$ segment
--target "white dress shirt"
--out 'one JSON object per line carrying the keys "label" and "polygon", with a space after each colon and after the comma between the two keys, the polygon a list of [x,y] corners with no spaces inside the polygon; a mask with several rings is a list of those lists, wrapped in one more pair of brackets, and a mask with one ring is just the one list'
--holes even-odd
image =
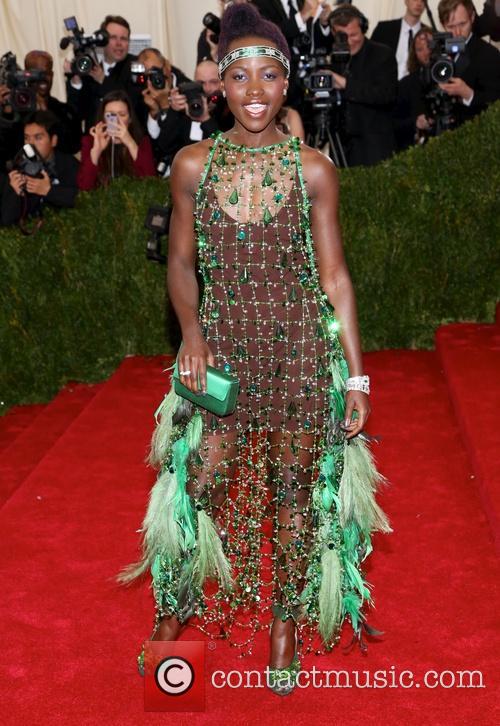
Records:
{"label": "white dress shirt", "polygon": [[412,31],[413,39],[422,26],[419,20],[414,26],[410,26],[403,17],[398,45],[396,53],[396,57],[398,66],[398,80],[399,80],[408,74],[407,64],[409,51],[409,32]]}

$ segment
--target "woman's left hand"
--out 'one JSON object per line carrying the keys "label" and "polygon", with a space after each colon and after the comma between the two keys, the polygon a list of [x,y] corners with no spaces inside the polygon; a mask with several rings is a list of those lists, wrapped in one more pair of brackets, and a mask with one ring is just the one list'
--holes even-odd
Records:
{"label": "woman's left hand", "polygon": [[[356,436],[362,431],[371,411],[368,394],[359,391],[351,390],[346,393],[346,403],[345,418],[342,424],[343,431],[346,431],[346,438],[350,439]],[[358,415],[356,419],[352,418],[354,410]]]}
{"label": "woman's left hand", "polygon": [[134,161],[136,160],[138,151],[138,147],[136,143],[130,134],[128,125],[118,116],[117,121],[116,129],[113,134],[114,138],[118,140],[127,148],[132,157]]}

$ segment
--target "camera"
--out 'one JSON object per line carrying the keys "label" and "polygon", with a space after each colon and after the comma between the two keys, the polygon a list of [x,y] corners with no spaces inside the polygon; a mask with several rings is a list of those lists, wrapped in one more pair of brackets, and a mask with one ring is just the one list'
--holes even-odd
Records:
{"label": "camera", "polygon": [[450,80],[455,74],[455,66],[453,57],[465,50],[466,39],[462,37],[453,37],[451,33],[434,33],[432,38],[431,47],[430,78],[436,83],[444,83]]}
{"label": "camera", "polygon": [[164,206],[154,205],[149,207],[144,225],[152,233],[146,245],[146,255],[147,259],[157,262],[161,264],[166,264],[166,256],[161,253],[161,237],[167,235],[169,227],[172,211],[172,207]]}
{"label": "camera", "polygon": [[143,64],[135,62],[131,64],[131,76],[132,82],[142,90],[146,88],[148,79],[155,90],[161,90],[165,88],[166,80],[163,71],[160,67],[152,67],[148,72]]}
{"label": "camera", "polygon": [[10,171],[16,170],[25,175],[34,178],[42,178],[42,171],[46,168],[43,160],[36,150],[34,146],[30,144],[25,144],[16,155],[12,161],[7,163],[7,170]]}
{"label": "camera", "polygon": [[209,12],[204,15],[202,22],[205,28],[211,31],[211,40],[214,44],[218,44],[221,27],[221,19],[213,13]]}
{"label": "camera", "polygon": [[73,34],[72,35],[63,37],[60,42],[60,48],[65,51],[70,44],[73,45],[74,53],[74,58],[71,64],[71,73],[74,75],[84,76],[89,74],[92,69],[99,63],[96,53],[96,48],[106,46],[109,41],[109,33],[105,30],[98,30],[94,33],[90,35],[84,35],[84,28],[79,28],[75,15],[64,19],[65,29]]}
{"label": "camera", "polygon": [[26,113],[36,110],[36,100],[37,84],[46,79],[46,74],[42,71],[36,70],[28,71],[24,71],[19,68],[16,61],[16,57],[13,53],[9,52],[2,56],[0,60],[0,84],[5,85],[12,90],[8,102],[14,113]]}
{"label": "camera", "polygon": [[204,105],[203,100],[204,96],[203,87],[200,83],[194,82],[184,82],[178,86],[179,92],[186,97],[190,116],[194,119],[201,118],[204,112]]}
{"label": "camera", "polygon": [[455,56],[465,50],[466,39],[462,37],[453,37],[451,33],[434,33],[431,42],[431,57],[429,67],[423,71],[422,80],[425,91],[426,115],[434,119],[434,123],[430,134],[436,136],[447,130],[454,128],[456,123],[455,110],[456,99],[448,94],[439,87],[439,83],[447,83],[455,74]]}

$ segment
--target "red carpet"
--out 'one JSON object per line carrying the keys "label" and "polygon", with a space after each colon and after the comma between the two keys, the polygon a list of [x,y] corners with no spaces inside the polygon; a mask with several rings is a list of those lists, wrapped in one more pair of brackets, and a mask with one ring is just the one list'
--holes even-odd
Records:
{"label": "red carpet", "polygon": [[500,553],[500,449],[498,408],[499,402],[500,340],[500,325],[454,324],[439,329],[436,336],[436,345],[445,373],[452,401],[463,439],[477,479],[477,485]]}
{"label": "red carpet", "polygon": [[[82,384],[71,384],[62,390],[52,403],[40,410],[38,406],[33,407],[33,422],[30,426],[22,413],[22,409],[31,409],[32,407],[17,407],[17,422],[20,429],[11,444],[3,450],[0,462],[0,506],[4,503],[16,488],[37,465],[41,459],[70,424],[96,393],[99,387]],[[9,429],[6,425],[6,440],[9,436]],[[2,432],[0,432],[0,442],[2,439]]]}
{"label": "red carpet", "polygon": [[[208,680],[214,670],[265,668],[267,661],[267,635],[251,659],[239,660],[235,651],[217,642],[215,650],[207,650],[207,712],[190,714],[144,713],[142,680],[136,672],[135,658],[142,640],[151,632],[154,611],[149,587],[118,588],[109,579],[125,564],[136,558],[140,525],[154,473],[142,464],[154,422],[152,415],[163,394],[167,377],[160,359],[127,359],[112,379],[95,395],[0,509],[3,548],[2,593],[3,694],[0,715],[3,724],[131,724],[235,724],[306,724],[471,724],[494,725],[500,720],[496,694],[499,567],[490,533],[436,354],[430,352],[390,351],[367,355],[366,362],[373,383],[371,431],[384,437],[376,452],[380,469],[392,482],[380,501],[392,520],[394,534],[375,537],[375,550],[369,559],[368,580],[373,584],[376,606],[368,622],[386,633],[381,641],[370,643],[367,657],[335,649],[328,657],[307,656],[302,668],[357,670],[363,683],[363,672],[412,670],[416,680],[422,681],[425,671],[482,670],[484,688],[402,688],[299,689],[284,700],[265,689],[213,689]],[[186,630],[182,640],[204,638],[198,631]],[[347,627],[343,641],[351,637]]]}

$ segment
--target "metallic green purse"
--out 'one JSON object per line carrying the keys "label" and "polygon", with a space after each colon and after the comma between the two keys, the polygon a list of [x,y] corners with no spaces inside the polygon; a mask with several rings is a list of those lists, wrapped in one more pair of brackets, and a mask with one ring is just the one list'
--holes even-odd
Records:
{"label": "metallic green purse", "polygon": [[178,364],[176,359],[173,375],[175,393],[189,401],[213,413],[218,416],[226,416],[230,414],[234,411],[239,390],[239,381],[237,378],[219,370],[211,366],[207,365],[207,391],[205,395],[192,392],[181,381],[178,371]]}

